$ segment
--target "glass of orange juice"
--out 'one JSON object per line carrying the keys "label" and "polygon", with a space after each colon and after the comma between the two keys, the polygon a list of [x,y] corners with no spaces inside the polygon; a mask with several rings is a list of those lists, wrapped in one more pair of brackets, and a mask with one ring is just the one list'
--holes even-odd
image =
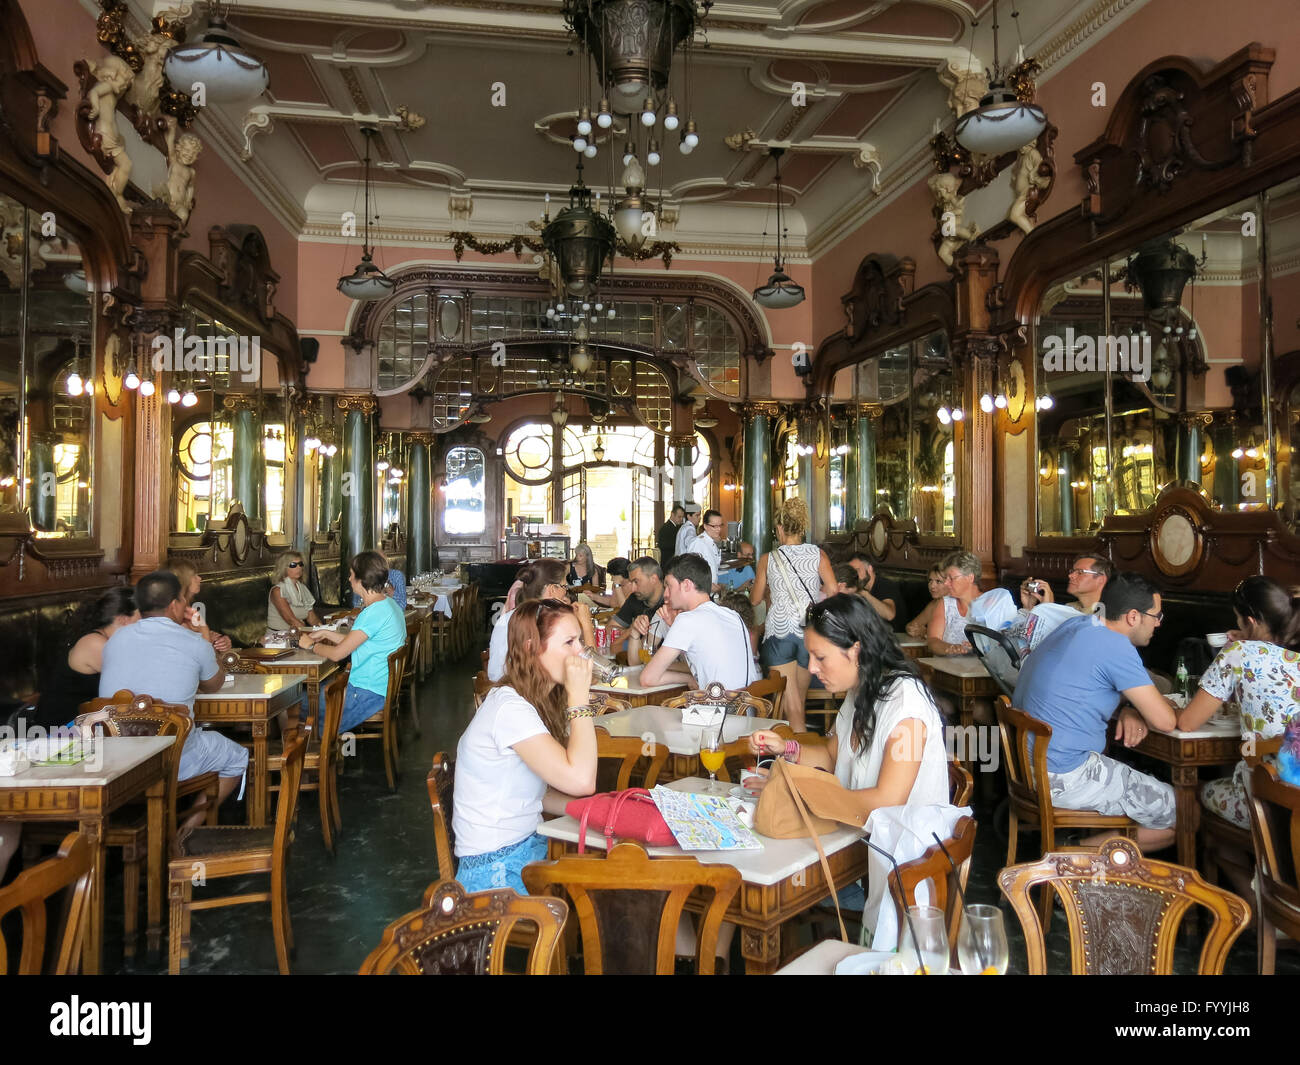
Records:
{"label": "glass of orange juice", "polygon": [[721,727],[715,732],[708,730],[704,731],[701,736],[701,746],[699,755],[702,766],[709,772],[710,784],[706,790],[706,794],[720,794],[716,778],[716,771],[721,768],[725,761],[725,753],[721,739]]}

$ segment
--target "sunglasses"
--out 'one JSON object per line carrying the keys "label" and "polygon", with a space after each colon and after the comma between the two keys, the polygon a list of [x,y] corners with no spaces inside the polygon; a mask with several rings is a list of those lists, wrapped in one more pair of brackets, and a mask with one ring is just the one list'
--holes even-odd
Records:
{"label": "sunglasses", "polygon": [[301,568],[304,564],[300,561],[296,561],[288,563],[287,568]]}

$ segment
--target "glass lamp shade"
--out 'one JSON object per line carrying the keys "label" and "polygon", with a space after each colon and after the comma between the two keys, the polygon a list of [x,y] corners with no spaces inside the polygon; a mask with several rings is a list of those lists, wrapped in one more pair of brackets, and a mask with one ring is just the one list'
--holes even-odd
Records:
{"label": "glass lamp shade", "polygon": [[350,299],[361,301],[380,299],[392,293],[395,289],[395,282],[389,278],[373,263],[369,254],[365,254],[353,273],[339,279],[337,287],[339,291]]}
{"label": "glass lamp shade", "polygon": [[767,284],[754,290],[753,297],[760,306],[771,309],[786,309],[797,305],[805,299],[805,290],[778,268],[771,276]]}
{"label": "glass lamp shade", "polygon": [[169,53],[163,68],[171,83],[183,92],[191,92],[194,82],[202,82],[208,102],[226,103],[250,100],[262,94],[267,87],[269,78],[266,66],[261,60],[244,49],[231,32],[222,17],[210,17],[207,30],[197,42],[180,46]]}
{"label": "glass lamp shade", "polygon": [[551,421],[557,426],[563,426],[567,423],[568,417],[567,411],[561,407],[556,407],[551,412]]}
{"label": "glass lamp shade", "polygon": [[982,99],[980,106],[959,118],[955,128],[956,140],[972,153],[995,157],[1014,151],[1037,139],[1047,126],[1047,119],[1043,110],[1036,105],[1018,100],[1012,91],[1002,86],[994,85]]}
{"label": "glass lamp shade", "polygon": [[573,350],[570,357],[570,365],[575,372],[580,374],[586,372],[590,367],[592,361],[590,351],[586,344],[579,344]]}
{"label": "glass lamp shade", "polygon": [[634,247],[639,247],[643,240],[641,227],[644,205],[639,197],[627,197],[621,201],[614,211],[614,226],[621,240]]}
{"label": "glass lamp shade", "polygon": [[609,257],[615,242],[615,228],[607,218],[584,205],[578,204],[562,209],[542,233],[544,244],[556,260],[565,291],[576,297],[586,297],[594,293],[604,261]]}

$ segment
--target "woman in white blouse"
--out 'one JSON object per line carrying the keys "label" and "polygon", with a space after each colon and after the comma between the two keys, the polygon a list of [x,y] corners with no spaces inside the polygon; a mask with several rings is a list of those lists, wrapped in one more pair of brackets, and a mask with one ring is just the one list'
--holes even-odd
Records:
{"label": "woman in white blouse", "polygon": [[546,840],[537,833],[548,786],[568,796],[590,795],[596,788],[597,745],[590,701],[591,661],[580,657],[583,647],[582,629],[571,605],[557,598],[522,600],[508,622],[509,645],[503,681],[491,689],[458,743],[453,818],[458,881],[469,891],[509,887],[526,894],[521,875],[523,865],[546,858]]}
{"label": "woman in white blouse", "polygon": [[322,621],[315,611],[315,598],[304,580],[305,562],[302,554],[295,551],[288,551],[279,556],[274,570],[268,604],[267,625],[268,630],[278,632],[309,626],[320,626]]}

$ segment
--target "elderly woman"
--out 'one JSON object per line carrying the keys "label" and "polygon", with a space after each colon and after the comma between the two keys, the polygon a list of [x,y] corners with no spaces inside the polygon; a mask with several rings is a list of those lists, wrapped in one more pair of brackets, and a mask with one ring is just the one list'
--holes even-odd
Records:
{"label": "elderly woman", "polygon": [[944,577],[946,594],[942,600],[942,610],[936,608],[932,614],[927,631],[928,648],[936,655],[959,655],[972,653],[972,648],[964,635],[971,604],[980,596],[979,579],[983,567],[978,556],[970,552],[957,551],[946,556],[940,564]]}
{"label": "elderly woman", "polygon": [[200,634],[212,644],[216,653],[221,654],[231,649],[231,642],[228,637],[209,628],[203,604],[196,602],[202,583],[202,579],[197,569],[191,562],[184,560],[176,560],[171,562],[167,568],[177,577],[181,587],[181,596],[188,610],[189,617],[185,627]]}
{"label": "elderly woman", "polygon": [[323,622],[315,610],[315,598],[304,580],[305,562],[302,554],[295,551],[287,551],[278,558],[275,566],[269,598],[267,618],[267,630],[277,632],[301,628],[305,625],[320,626]]}

